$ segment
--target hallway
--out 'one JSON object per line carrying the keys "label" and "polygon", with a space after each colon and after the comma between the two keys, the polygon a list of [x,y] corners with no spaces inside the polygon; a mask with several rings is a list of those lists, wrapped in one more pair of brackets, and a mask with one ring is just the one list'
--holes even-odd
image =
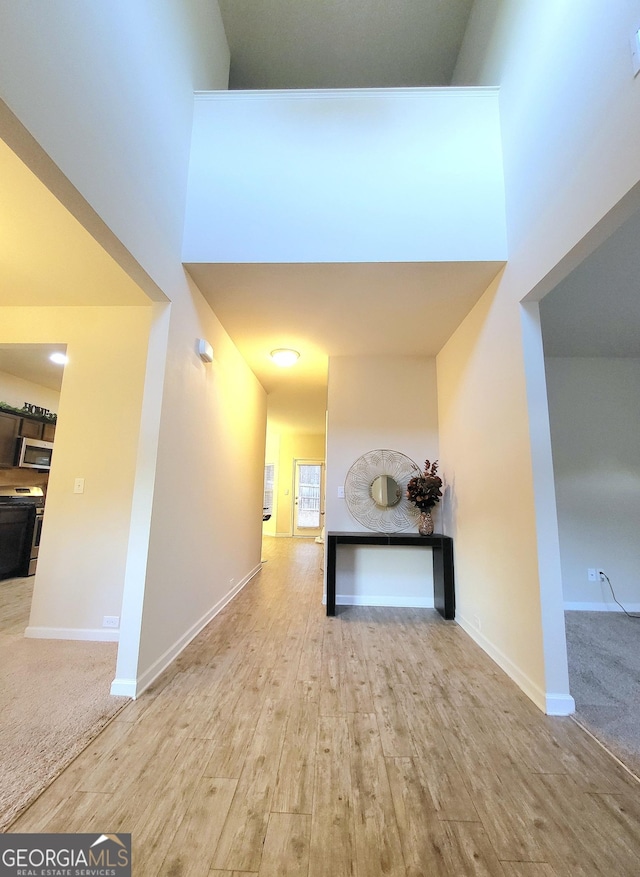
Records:
{"label": "hallway", "polygon": [[546,718],[454,622],[446,622],[433,610],[348,608],[328,619],[320,602],[322,547],[311,540],[266,539],[263,570],[205,629],[154,686],[123,711],[9,830],[16,832],[132,832],[134,876],[211,877],[297,875],[301,877],[397,877],[427,875],[502,877],[552,877],[604,875],[636,877],[640,870],[640,799],[638,783],[569,718]]}

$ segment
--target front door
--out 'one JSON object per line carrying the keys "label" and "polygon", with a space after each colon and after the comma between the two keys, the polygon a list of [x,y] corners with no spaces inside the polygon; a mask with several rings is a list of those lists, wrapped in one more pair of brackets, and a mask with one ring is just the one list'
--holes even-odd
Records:
{"label": "front door", "polygon": [[320,535],[323,524],[324,472],[324,465],[323,461],[303,460],[295,460],[293,535],[313,537]]}

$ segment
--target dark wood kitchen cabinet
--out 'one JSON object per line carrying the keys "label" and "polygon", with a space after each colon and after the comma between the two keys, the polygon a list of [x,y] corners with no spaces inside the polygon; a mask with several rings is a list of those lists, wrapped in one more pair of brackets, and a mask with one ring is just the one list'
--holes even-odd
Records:
{"label": "dark wood kitchen cabinet", "polygon": [[30,418],[22,418],[20,430],[20,435],[24,437],[40,440],[42,440],[44,423]]}
{"label": "dark wood kitchen cabinet", "polygon": [[6,468],[13,467],[15,458],[16,448],[16,440],[19,434],[22,418],[9,413],[0,411],[0,468]]}
{"label": "dark wood kitchen cabinet", "polygon": [[56,424],[23,417],[21,422],[20,435],[24,437],[51,442],[54,440]]}
{"label": "dark wood kitchen cabinet", "polygon": [[56,425],[55,423],[42,423],[42,440],[44,441],[53,442],[55,437]]}

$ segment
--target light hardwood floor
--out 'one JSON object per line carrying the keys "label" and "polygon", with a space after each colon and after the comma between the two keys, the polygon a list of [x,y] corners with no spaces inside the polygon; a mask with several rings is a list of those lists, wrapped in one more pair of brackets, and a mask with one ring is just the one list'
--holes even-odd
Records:
{"label": "light hardwood floor", "polygon": [[0,581],[0,638],[22,636],[28,624],[33,593],[33,577],[19,578]]}
{"label": "light hardwood floor", "polygon": [[169,877],[290,877],[413,877],[437,875],[491,877],[637,877],[640,873],[640,784],[570,719],[545,718],[454,622],[445,622],[432,610],[353,608],[327,619],[321,604],[321,546],[308,540],[271,539],[265,547],[267,562],[259,576],[205,629],[155,685],[121,713],[9,830],[16,832],[132,832],[135,877],[162,875]]}

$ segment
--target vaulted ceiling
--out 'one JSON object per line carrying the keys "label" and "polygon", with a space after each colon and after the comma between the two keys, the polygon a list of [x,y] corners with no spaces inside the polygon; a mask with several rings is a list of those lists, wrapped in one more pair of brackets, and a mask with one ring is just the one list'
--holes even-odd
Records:
{"label": "vaulted ceiling", "polygon": [[474,0],[218,0],[231,53],[230,89],[347,88],[421,86],[449,86]]}
{"label": "vaulted ceiling", "polygon": [[[281,423],[305,432],[323,429],[327,356],[383,352],[433,355],[499,269],[497,263],[450,265],[246,265],[190,266],[205,296],[270,393],[270,413]],[[280,88],[412,85],[446,85],[451,76],[473,0],[348,0],[219,0],[232,53],[231,88]],[[0,173],[6,183],[0,214],[3,237],[0,305],[148,304],[145,295],[1,142]],[[639,219],[636,215],[542,302],[541,312],[547,352],[556,355],[640,355],[637,279],[640,274]],[[308,340],[308,355],[320,368],[311,379],[304,376],[306,365],[279,375],[265,359],[271,333],[278,347],[290,338]],[[432,320],[424,321],[420,349],[405,331],[412,326],[412,301],[423,301],[430,296]],[[440,296],[444,287],[455,292],[448,308]],[[317,301],[316,318],[301,302]],[[334,330],[329,317],[339,309],[341,320]],[[12,370],[6,349],[0,367]]]}

